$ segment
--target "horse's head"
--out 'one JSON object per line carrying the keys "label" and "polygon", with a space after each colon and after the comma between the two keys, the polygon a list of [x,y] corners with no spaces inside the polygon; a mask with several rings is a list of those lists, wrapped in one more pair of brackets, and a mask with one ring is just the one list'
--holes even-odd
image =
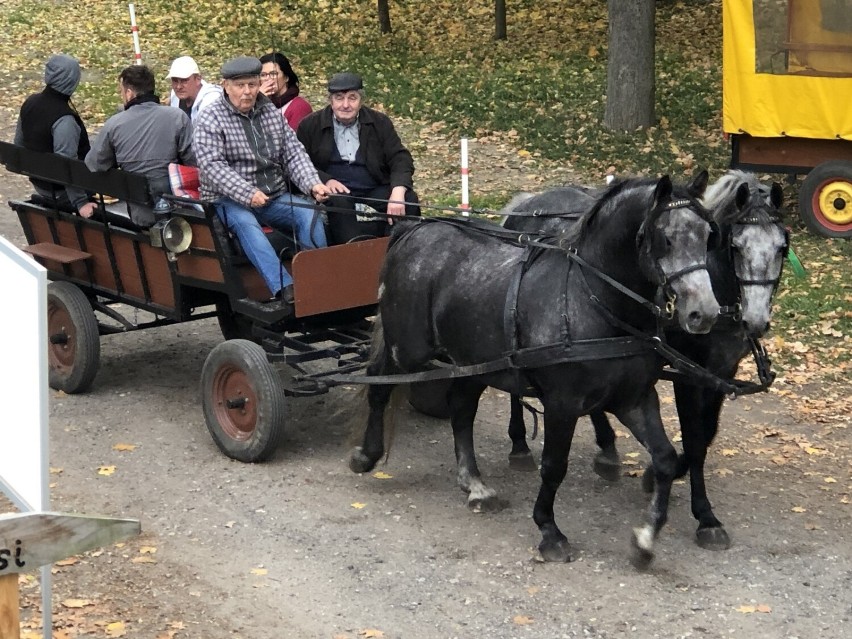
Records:
{"label": "horse's head", "polygon": [[[774,182],[771,187],[761,184],[753,174],[732,170],[710,189],[705,200],[723,230],[723,240],[719,250],[728,269],[732,268],[736,281],[739,311],[743,325],[751,336],[758,337],[768,331],[773,296],[778,284],[789,244],[789,236],[781,222],[780,213],[783,197],[780,185]],[[729,195],[724,197],[726,180],[732,183],[727,186]]]}
{"label": "horse's head", "polygon": [[679,325],[688,333],[708,333],[718,316],[719,306],[714,296],[706,264],[708,243],[717,230],[708,213],[696,198],[700,193],[695,191],[692,185],[675,187],[667,175],[658,181],[654,192],[653,206],[646,216],[637,236],[640,268],[647,277],[661,288],[667,301],[667,310],[671,313],[676,312]]}

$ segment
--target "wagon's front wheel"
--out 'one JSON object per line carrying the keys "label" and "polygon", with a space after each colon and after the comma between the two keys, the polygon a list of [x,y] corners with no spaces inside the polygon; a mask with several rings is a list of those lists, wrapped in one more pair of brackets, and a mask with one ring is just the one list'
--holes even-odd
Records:
{"label": "wagon's front wheel", "polygon": [[230,458],[245,462],[258,462],[267,459],[274,453],[283,434],[285,414],[285,398],[279,377],[260,346],[247,340],[238,339],[224,342],[215,347],[208,356],[202,370],[201,390],[203,409],[207,428],[221,451]]}
{"label": "wagon's front wheel", "polygon": [[838,160],[823,163],[811,170],[801,185],[799,196],[799,210],[803,221],[810,231],[823,237],[838,238],[852,238],[852,162]]}
{"label": "wagon's front wheel", "polygon": [[47,292],[48,373],[50,387],[70,394],[85,392],[91,385],[99,368],[100,348],[98,322],[88,298],[77,286],[68,282],[58,281],[50,283]]}

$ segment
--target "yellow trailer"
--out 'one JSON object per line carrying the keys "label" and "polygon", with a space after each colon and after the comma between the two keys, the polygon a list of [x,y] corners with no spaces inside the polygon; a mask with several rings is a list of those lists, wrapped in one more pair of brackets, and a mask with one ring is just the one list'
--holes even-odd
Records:
{"label": "yellow trailer", "polygon": [[732,139],[732,166],[744,169],[806,175],[799,192],[800,215],[810,230],[822,236],[852,238],[852,0],[723,0],[723,129]]}

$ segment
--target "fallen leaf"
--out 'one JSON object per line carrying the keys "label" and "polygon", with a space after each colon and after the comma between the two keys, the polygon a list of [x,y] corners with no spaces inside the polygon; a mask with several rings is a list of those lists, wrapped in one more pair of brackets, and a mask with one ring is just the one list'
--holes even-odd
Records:
{"label": "fallen leaf", "polygon": [[359,502],[355,502],[351,504],[352,507],[358,509],[362,509],[367,505],[364,503]]}
{"label": "fallen leaf", "polygon": [[125,624],[122,622],[112,622],[107,625],[105,629],[106,633],[108,637],[121,637],[125,635],[126,631]]}
{"label": "fallen leaf", "polygon": [[154,558],[147,556],[137,556],[130,561],[135,564],[145,563],[149,563],[153,564],[158,562]]}
{"label": "fallen leaf", "polygon": [[736,611],[744,614],[748,614],[756,612],[756,606],[746,605],[742,605],[737,608],[736,607]]}
{"label": "fallen leaf", "polygon": [[63,472],[63,468],[55,467],[50,467],[49,469],[49,473],[52,474],[60,474]]}
{"label": "fallen leaf", "polygon": [[532,586],[527,588],[527,591],[531,596],[536,594],[540,591],[539,587]]}
{"label": "fallen leaf", "polygon": [[120,443],[113,446],[113,449],[117,451],[133,451],[137,445]]}
{"label": "fallen leaf", "polygon": [[534,623],[533,619],[527,616],[523,615],[517,615],[513,617],[513,623],[516,625],[529,625]]}
{"label": "fallen leaf", "polygon": [[72,557],[57,561],[56,560],[55,565],[60,566],[68,566],[76,564],[80,560],[76,557]]}
{"label": "fallen leaf", "polygon": [[61,606],[68,608],[81,608],[94,605],[95,604],[91,600],[83,599],[68,599],[61,601]]}
{"label": "fallen leaf", "polygon": [[380,630],[374,629],[364,629],[359,632],[359,635],[368,638],[380,638],[384,637],[384,632]]}
{"label": "fallen leaf", "polygon": [[381,471],[378,471],[373,474],[373,478],[380,479],[389,479],[393,477],[392,475],[386,473]]}
{"label": "fallen leaf", "polygon": [[798,513],[802,513],[807,512],[805,508],[800,506],[796,506],[790,509],[792,510],[790,511]]}
{"label": "fallen leaf", "polygon": [[257,567],[259,568],[254,568],[250,570],[250,574],[260,576],[269,574],[268,573],[268,569]]}
{"label": "fallen leaf", "polygon": [[823,481],[826,483],[836,483],[837,481],[835,478],[831,477],[825,477]]}
{"label": "fallen leaf", "polygon": [[762,613],[770,613],[772,608],[768,605],[764,604],[760,604],[756,607],[756,611]]}
{"label": "fallen leaf", "polygon": [[157,552],[157,548],[155,547],[147,546],[143,546],[139,549],[140,554],[153,554]]}
{"label": "fallen leaf", "polygon": [[100,466],[98,469],[98,474],[108,476],[112,475],[116,471],[116,466]]}

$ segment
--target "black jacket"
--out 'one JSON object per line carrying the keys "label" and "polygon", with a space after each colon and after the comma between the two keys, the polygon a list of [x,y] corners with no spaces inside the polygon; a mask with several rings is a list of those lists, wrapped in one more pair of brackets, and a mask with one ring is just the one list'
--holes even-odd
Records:
{"label": "black jacket", "polygon": [[[362,106],[358,115],[360,149],[363,149],[368,172],[380,185],[403,186],[413,190],[414,165],[412,156],[402,143],[390,119],[381,112]],[[326,107],[309,115],[302,120],[297,131],[297,135],[307,151],[323,182],[327,182],[332,177],[327,172],[335,142],[331,106]]]}

